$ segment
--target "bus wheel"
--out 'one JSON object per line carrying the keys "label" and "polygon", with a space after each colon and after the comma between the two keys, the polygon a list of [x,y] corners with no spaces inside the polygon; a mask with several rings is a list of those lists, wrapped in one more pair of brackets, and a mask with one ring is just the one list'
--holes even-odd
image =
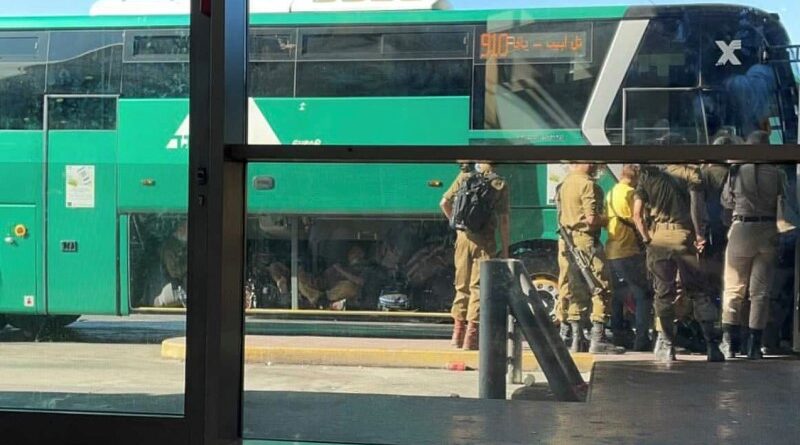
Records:
{"label": "bus wheel", "polygon": [[63,328],[77,320],[81,316],[77,315],[53,315],[49,316],[41,315],[7,315],[7,320],[10,325],[22,331],[26,338],[37,339],[43,336],[46,336],[58,330]]}
{"label": "bus wheel", "polygon": [[7,324],[7,320],[4,314],[0,314],[0,330],[4,329],[5,328]]}
{"label": "bus wheel", "polygon": [[532,283],[548,312],[552,316],[554,315],[558,296],[558,274],[557,251],[557,243],[550,241],[534,241],[512,247],[512,257],[518,259],[522,262],[530,277]]}
{"label": "bus wheel", "polygon": [[55,315],[53,316],[48,316],[48,322],[49,326],[53,327],[60,328],[66,327],[79,319],[81,315]]}

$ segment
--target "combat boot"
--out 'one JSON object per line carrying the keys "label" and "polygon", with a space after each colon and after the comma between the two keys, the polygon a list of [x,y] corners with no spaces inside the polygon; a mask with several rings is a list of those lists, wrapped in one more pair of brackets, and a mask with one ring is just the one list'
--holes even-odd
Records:
{"label": "combat boot", "polygon": [[587,348],[586,344],[587,340],[580,322],[570,322],[571,326],[572,336],[572,342],[570,348],[570,352],[575,353],[582,352],[586,352]]}
{"label": "combat boot", "polygon": [[651,341],[649,337],[647,332],[640,331],[636,333],[633,345],[633,350],[639,352],[643,352],[650,351],[652,347]]}
{"label": "combat boot", "polygon": [[735,358],[739,349],[740,333],[740,327],[736,325],[726,324],[722,325],[723,332],[722,341],[720,344],[720,349],[727,360]]}
{"label": "combat boot", "polygon": [[466,321],[462,320],[454,320],[453,331],[451,341],[451,345],[457,348],[461,348],[464,342],[466,331]]}
{"label": "combat boot", "polygon": [[479,342],[478,323],[473,322],[469,322],[467,326],[462,348],[464,350],[479,350]]}
{"label": "combat boot", "polygon": [[572,335],[571,325],[566,321],[560,323],[559,335],[561,339],[567,347],[570,347]]}
{"label": "combat boot", "polygon": [[622,347],[626,349],[632,349],[635,337],[634,333],[629,329],[612,329],[612,342],[615,346]]}
{"label": "combat boot", "polygon": [[675,327],[674,320],[670,317],[659,317],[662,331],[659,334],[654,353],[656,361],[663,363],[671,363],[676,361],[675,348],[674,349]]}
{"label": "combat boot", "polygon": [[740,326],[740,341],[737,342],[736,348],[740,355],[749,355],[749,344],[748,340],[750,336],[750,331],[749,327],[746,322],[744,325]]}
{"label": "combat boot", "polygon": [[762,351],[761,352],[763,330],[754,329],[750,329],[750,333],[748,345],[748,351],[747,358],[751,360],[758,360],[763,358]]}
{"label": "combat boot", "polygon": [[608,340],[605,334],[605,327],[603,323],[598,322],[594,322],[592,327],[591,334],[589,353],[596,354],[625,354],[625,348],[620,346],[616,346],[610,342]]}
{"label": "combat boot", "polygon": [[725,357],[720,349],[720,341],[712,321],[704,321],[700,323],[703,335],[706,343],[707,357],[707,361],[712,362],[721,362],[725,361]]}

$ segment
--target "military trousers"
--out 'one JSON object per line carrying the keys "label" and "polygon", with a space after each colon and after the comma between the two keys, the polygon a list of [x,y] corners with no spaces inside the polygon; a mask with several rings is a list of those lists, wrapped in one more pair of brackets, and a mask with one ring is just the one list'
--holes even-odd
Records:
{"label": "military trousers", "polygon": [[[763,330],[767,324],[768,318],[770,292],[774,278],[777,257],[777,229],[774,222],[734,222],[729,232],[729,240],[725,258],[723,305],[722,318],[723,323],[737,325],[748,323],[751,329]],[[749,317],[746,318],[745,301],[749,294],[750,304]]]}
{"label": "military trousers", "polygon": [[716,321],[718,317],[718,310],[704,286],[706,282],[694,244],[694,232],[676,225],[665,228],[656,227],[651,236],[652,240],[647,249],[647,267],[653,278],[655,316],[677,318],[676,307],[678,296],[677,280],[680,279],[683,295],[691,300],[694,317],[698,322],[709,321]]}
{"label": "military trousers", "polygon": [[480,316],[479,308],[480,300],[480,262],[492,258],[496,249],[494,240],[483,240],[469,235],[462,231],[457,231],[454,256],[455,276],[454,284],[456,294],[452,304],[451,313],[454,320],[478,323]]}
{"label": "military trousers", "polygon": [[558,260],[559,270],[559,295],[557,307],[557,318],[562,322],[575,322],[589,319],[593,322],[605,323],[609,315],[610,287],[605,262],[604,251],[595,237],[575,231],[573,238],[576,248],[585,252],[592,258],[591,267],[592,274],[602,285],[603,290],[600,294],[592,295],[580,271],[568,257],[569,253],[563,240],[559,240]]}

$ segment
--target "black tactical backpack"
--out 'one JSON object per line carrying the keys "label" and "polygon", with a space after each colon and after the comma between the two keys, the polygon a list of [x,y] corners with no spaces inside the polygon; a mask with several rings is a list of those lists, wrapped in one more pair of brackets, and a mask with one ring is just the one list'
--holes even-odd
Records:
{"label": "black tactical backpack", "polygon": [[451,228],[458,230],[472,232],[479,232],[486,227],[493,216],[496,199],[497,191],[492,185],[492,181],[500,177],[493,173],[485,175],[479,172],[471,172],[461,183],[455,197],[452,216],[450,223]]}

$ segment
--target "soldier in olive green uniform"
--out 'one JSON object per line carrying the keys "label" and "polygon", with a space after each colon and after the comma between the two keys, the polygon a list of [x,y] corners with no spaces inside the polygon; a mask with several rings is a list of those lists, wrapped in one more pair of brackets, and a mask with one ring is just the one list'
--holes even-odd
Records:
{"label": "soldier in olive green uniform", "polygon": [[[679,276],[685,295],[691,299],[695,319],[700,323],[707,346],[707,357],[709,361],[720,361],[725,360],[719,349],[719,339],[714,329],[714,323],[718,317],[718,311],[704,285],[705,281],[699,262],[698,255],[706,245],[706,211],[701,173],[697,165],[668,165],[664,170],[651,166],[643,168],[641,177],[635,193],[634,210],[634,220],[647,246],[647,266],[652,275],[655,292],[655,311],[661,325],[661,337],[655,351],[657,360],[667,362],[675,360],[674,342],[677,292],[676,280]],[[645,221],[645,211],[649,213],[649,221]]]}
{"label": "soldier in olive green uniform", "polygon": [[[494,216],[481,232],[457,231],[454,256],[455,270],[455,289],[456,293],[452,306],[451,313],[454,320],[454,326],[452,342],[454,346],[469,350],[477,349],[478,344],[480,261],[493,258],[497,252],[496,243],[496,232],[499,227],[502,248],[501,255],[507,259],[509,254],[509,189],[507,183],[497,176],[490,184],[496,189],[494,208]],[[462,167],[462,171],[444,195],[440,203],[443,213],[452,220],[453,204],[461,183],[470,175],[468,170]],[[488,175],[494,172],[492,164],[480,163],[475,166],[482,174]]]}
{"label": "soldier in olive green uniform", "polygon": [[596,279],[602,286],[602,292],[593,296],[583,279],[579,270],[569,259],[564,239],[559,240],[559,317],[562,324],[562,337],[567,337],[566,326],[570,326],[572,341],[571,348],[573,352],[580,352],[586,340],[583,331],[582,323],[589,317],[592,324],[591,338],[589,353],[622,353],[624,349],[616,347],[606,340],[604,326],[609,314],[609,287],[604,254],[599,239],[601,230],[607,221],[604,213],[603,192],[595,182],[594,176],[598,166],[590,164],[575,164],[570,167],[571,171],[558,187],[556,199],[560,226],[570,233],[576,248],[587,252],[592,259],[592,272]]}

